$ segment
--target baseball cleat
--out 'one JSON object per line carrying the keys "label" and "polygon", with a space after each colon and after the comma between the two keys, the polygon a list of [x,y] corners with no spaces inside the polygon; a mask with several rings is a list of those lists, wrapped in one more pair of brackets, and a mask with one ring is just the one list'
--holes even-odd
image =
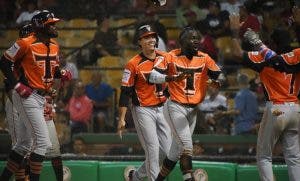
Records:
{"label": "baseball cleat", "polygon": [[130,165],[128,166],[124,169],[124,177],[125,181],[132,181],[133,174],[135,170],[136,170],[134,166]]}
{"label": "baseball cleat", "polygon": [[194,171],[194,175],[195,181],[208,181],[208,177],[207,172],[203,169],[197,169]]}

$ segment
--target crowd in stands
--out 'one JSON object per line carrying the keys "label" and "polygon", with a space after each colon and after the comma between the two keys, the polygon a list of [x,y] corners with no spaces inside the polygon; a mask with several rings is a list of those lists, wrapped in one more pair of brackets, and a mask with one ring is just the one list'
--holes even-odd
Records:
{"label": "crowd in stands", "polygon": [[[271,0],[267,1],[261,0],[169,0],[166,7],[147,7],[147,1],[137,0],[56,0],[0,0],[0,38],[5,35],[5,28],[17,27],[29,21],[38,9],[49,9],[57,15],[67,21],[73,18],[84,18],[96,21],[92,42],[86,49],[81,49],[67,58],[69,50],[63,51],[60,56],[61,65],[72,72],[73,80],[65,83],[59,89],[55,104],[56,108],[56,123],[61,143],[70,144],[72,135],[83,132],[104,133],[116,131],[116,111],[119,86],[110,84],[109,78],[122,72],[122,65],[131,57],[125,53],[129,46],[135,53],[139,48],[134,46],[137,40],[134,33],[137,28],[145,24],[151,24],[157,32],[159,37],[158,49],[168,51],[178,46],[177,38],[178,32],[185,26],[195,26],[202,34],[200,49],[210,55],[222,68],[224,76],[224,83],[220,91],[210,88],[204,101],[198,106],[199,110],[195,134],[225,134],[229,135],[256,134],[265,100],[262,86],[256,74],[232,63],[231,59],[235,58],[231,52],[231,34],[229,20],[229,14],[240,14],[242,24],[240,30],[240,38],[248,27],[259,33],[269,47],[274,47],[274,41],[280,41],[282,46],[290,45],[295,47],[299,46],[297,39],[297,35],[292,33],[293,23],[291,16],[291,6],[290,1]],[[100,58],[112,56],[121,57],[117,70],[108,76],[105,72],[105,67],[98,66]],[[129,23],[127,27],[119,29],[111,23],[114,18],[124,19],[134,17],[135,21]],[[88,70],[90,78],[84,78],[80,72],[89,66],[99,67],[100,70]],[[131,114],[127,113],[128,132],[135,132]],[[83,140],[75,140],[74,150],[80,152],[87,151],[82,148]],[[205,151],[199,146],[195,146],[197,154],[201,154]],[[121,41],[123,37],[128,37],[129,41]],[[165,17],[169,17],[169,21],[162,21]],[[126,152],[128,152],[128,148],[121,148]],[[244,45],[245,49],[250,48]]]}

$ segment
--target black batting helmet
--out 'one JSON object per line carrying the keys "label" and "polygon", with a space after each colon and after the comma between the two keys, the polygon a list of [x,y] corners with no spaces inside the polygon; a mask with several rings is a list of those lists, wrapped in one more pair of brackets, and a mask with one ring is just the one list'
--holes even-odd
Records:
{"label": "black batting helmet", "polygon": [[44,10],[40,12],[32,17],[31,22],[33,30],[36,33],[41,33],[47,35],[51,37],[56,37],[57,35],[57,33],[50,32],[49,30],[49,26],[46,25],[49,25],[51,23],[55,23],[61,20],[57,18],[56,18],[53,13],[52,13],[47,10]]}
{"label": "black batting helmet", "polygon": [[52,13],[47,10],[44,10],[40,12],[32,17],[31,22],[32,26],[35,28],[44,28],[45,25],[50,23],[54,23],[60,21],[60,19],[56,18],[53,13]]}
{"label": "black batting helmet", "polygon": [[153,35],[156,37],[157,37],[157,34],[150,25],[142,25],[142,26],[138,28],[138,39],[140,39],[148,36]]}
{"label": "black batting helmet", "polygon": [[29,22],[29,24],[26,24],[22,26],[19,30],[19,37],[21,38],[25,38],[31,35],[32,33],[33,35],[33,31],[32,26]]}

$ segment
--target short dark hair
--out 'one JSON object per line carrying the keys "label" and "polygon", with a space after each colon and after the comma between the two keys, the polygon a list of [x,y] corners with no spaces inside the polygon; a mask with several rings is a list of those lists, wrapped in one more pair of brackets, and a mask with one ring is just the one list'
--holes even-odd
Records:
{"label": "short dark hair", "polygon": [[181,45],[186,36],[190,31],[197,31],[197,29],[196,28],[191,26],[186,26],[188,27],[184,27],[179,36],[179,41]]}

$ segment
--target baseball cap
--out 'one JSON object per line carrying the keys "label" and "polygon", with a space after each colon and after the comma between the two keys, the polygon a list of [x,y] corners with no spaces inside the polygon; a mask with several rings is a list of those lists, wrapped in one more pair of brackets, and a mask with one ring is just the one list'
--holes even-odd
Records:
{"label": "baseball cap", "polygon": [[157,36],[157,34],[150,25],[142,25],[142,26],[138,28],[138,38],[140,39],[148,36],[153,35]]}

